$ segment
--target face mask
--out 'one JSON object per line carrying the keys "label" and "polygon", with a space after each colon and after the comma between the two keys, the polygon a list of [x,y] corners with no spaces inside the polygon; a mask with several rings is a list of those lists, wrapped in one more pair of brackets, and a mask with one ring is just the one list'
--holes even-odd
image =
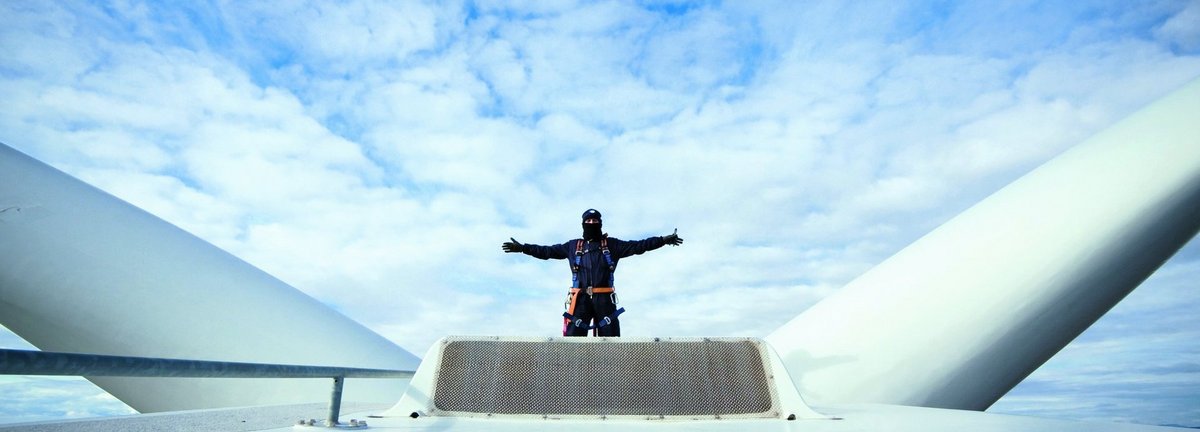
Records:
{"label": "face mask", "polygon": [[600,223],[591,224],[583,223],[583,239],[599,239],[602,235],[602,228]]}

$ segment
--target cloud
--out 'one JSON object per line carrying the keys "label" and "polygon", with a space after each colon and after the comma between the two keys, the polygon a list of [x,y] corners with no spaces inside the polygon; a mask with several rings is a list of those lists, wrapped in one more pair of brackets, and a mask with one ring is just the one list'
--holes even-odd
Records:
{"label": "cloud", "polygon": [[[280,67],[303,64],[307,73],[317,76],[335,76],[359,72],[364,69],[406,61],[422,52],[437,48],[437,24],[443,19],[442,12],[422,3],[397,3],[370,1],[360,1],[341,4],[312,4],[289,2],[228,3],[217,5],[196,7],[189,24],[207,39],[205,43],[220,52],[224,52],[250,64]],[[156,7],[156,12],[163,15],[170,14],[174,7]]]}
{"label": "cloud", "polygon": [[[552,113],[564,113],[608,129],[622,129],[674,114],[674,104],[680,96],[644,82],[633,63],[638,61],[642,47],[641,41],[656,24],[656,17],[633,5],[612,2],[590,4],[566,11],[542,12],[519,16],[515,20],[501,20],[499,16],[487,16],[471,21],[466,29],[465,51],[472,54],[471,64],[488,83],[495,100],[508,116],[537,117]],[[598,92],[604,92],[608,97],[593,97]]]}
{"label": "cloud", "polygon": [[[990,412],[1127,422],[1200,426],[1195,405],[1194,385],[1200,378],[1200,368],[1195,361],[1200,354],[1194,342],[1200,335],[1200,318],[1189,312],[1200,306],[1200,299],[1187,293],[1194,291],[1194,279],[1200,272],[1200,263],[1194,256],[1200,248],[1194,241],[1106,315],[989,409]],[[1086,398],[1065,396],[1081,394],[1094,395]]]}
{"label": "cloud", "polygon": [[25,340],[16,335],[6,328],[0,325],[0,348],[9,349],[31,350],[35,348]]}
{"label": "cloud", "polygon": [[81,378],[38,378],[31,377],[12,382],[0,382],[0,404],[3,408],[5,423],[17,423],[77,418],[137,414],[134,410],[89,382]]}
{"label": "cloud", "polygon": [[1167,42],[1177,49],[1184,52],[1194,54],[1200,49],[1200,4],[1193,2],[1186,2],[1184,8],[1154,29],[1155,37]]}
{"label": "cloud", "polygon": [[647,36],[643,49],[633,66],[635,73],[644,76],[649,85],[674,91],[703,94],[720,85],[733,85],[744,84],[748,74],[760,59],[757,54],[755,24],[744,16],[730,16],[718,11],[707,8],[697,8],[677,16],[663,17],[657,22],[653,33]]}

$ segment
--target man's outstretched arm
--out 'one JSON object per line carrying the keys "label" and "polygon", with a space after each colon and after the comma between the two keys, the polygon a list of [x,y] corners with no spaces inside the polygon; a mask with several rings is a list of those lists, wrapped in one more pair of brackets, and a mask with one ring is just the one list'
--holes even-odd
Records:
{"label": "man's outstretched arm", "polygon": [[610,247],[617,258],[623,258],[628,256],[641,254],[645,252],[657,249],[667,245],[676,246],[682,244],[683,238],[679,237],[677,231],[667,236],[661,236],[651,237],[637,241],[626,241],[610,242]]}
{"label": "man's outstretched arm", "polygon": [[507,253],[523,253],[541,259],[565,259],[568,255],[568,248],[566,243],[561,245],[545,246],[530,244],[523,244],[513,238],[510,237],[510,242],[503,242],[502,249]]}

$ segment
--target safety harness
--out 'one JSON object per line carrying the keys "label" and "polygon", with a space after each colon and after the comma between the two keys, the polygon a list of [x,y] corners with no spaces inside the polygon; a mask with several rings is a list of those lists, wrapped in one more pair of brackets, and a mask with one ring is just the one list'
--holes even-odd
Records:
{"label": "safety harness", "polygon": [[576,328],[589,329],[598,329],[612,324],[619,315],[625,312],[625,309],[622,307],[617,309],[614,313],[599,320],[597,324],[593,325],[589,323],[584,323],[582,319],[576,318],[569,313],[564,312],[563,316],[565,320]]}
{"label": "safety harness", "polygon": [[[573,275],[572,288],[581,288],[579,284],[579,275],[582,257],[584,253],[583,249],[585,242],[582,238],[576,241],[576,250],[574,259],[572,262],[571,268]],[[601,237],[601,251],[610,271],[610,285],[615,286],[615,264],[610,251],[607,245],[607,236]],[[589,295],[593,293],[589,292]]]}
{"label": "safety harness", "polygon": [[[614,289],[610,287],[594,287],[590,286],[585,289],[580,287],[579,276],[585,240],[580,239],[576,241],[576,251],[571,266],[573,277],[569,301],[569,305],[563,315],[565,324],[584,329],[598,329],[610,325],[621,314],[626,311],[623,307],[618,309],[612,314],[596,320],[597,324],[592,325],[573,315],[575,308],[576,299],[580,291],[584,291],[589,295],[589,299],[595,294],[613,293]],[[615,286],[615,262],[607,245],[607,236],[603,236],[600,241],[601,252],[610,270],[610,285]]]}

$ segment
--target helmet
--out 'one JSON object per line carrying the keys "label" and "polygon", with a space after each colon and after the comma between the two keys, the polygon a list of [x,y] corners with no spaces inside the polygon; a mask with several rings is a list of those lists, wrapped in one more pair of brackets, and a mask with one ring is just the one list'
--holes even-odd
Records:
{"label": "helmet", "polygon": [[582,215],[582,219],[585,220],[592,218],[598,219],[598,220],[602,219],[601,213],[594,209],[587,209]]}

